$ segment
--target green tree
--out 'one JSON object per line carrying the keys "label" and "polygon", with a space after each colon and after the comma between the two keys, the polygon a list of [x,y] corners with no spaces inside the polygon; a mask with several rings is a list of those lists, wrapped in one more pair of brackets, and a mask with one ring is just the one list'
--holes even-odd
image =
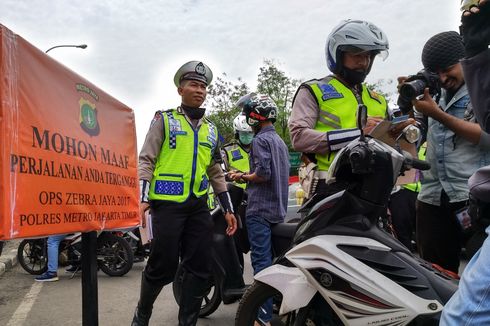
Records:
{"label": "green tree", "polygon": [[275,127],[278,133],[288,146],[290,149],[291,147],[288,125],[287,124],[291,111],[292,100],[297,89],[301,82],[301,80],[288,77],[285,72],[278,68],[274,60],[269,59],[265,59],[263,66],[259,68],[257,92],[269,95],[273,101],[277,104],[278,110],[278,116],[275,125]]}
{"label": "green tree", "polygon": [[233,124],[233,120],[241,110],[235,107],[235,104],[240,97],[249,93],[249,88],[245,82],[239,77],[236,82],[229,81],[226,73],[223,73],[221,77],[217,77],[215,81],[208,87],[208,96],[210,109],[207,115],[208,118],[215,124],[226,143],[230,141],[234,138]]}
{"label": "green tree", "polygon": [[393,89],[393,80],[391,79],[378,79],[376,82],[372,83],[366,83],[366,86],[371,89],[384,96],[387,102],[387,103],[391,103],[396,100],[398,94],[395,87],[395,90],[390,91],[389,88]]}

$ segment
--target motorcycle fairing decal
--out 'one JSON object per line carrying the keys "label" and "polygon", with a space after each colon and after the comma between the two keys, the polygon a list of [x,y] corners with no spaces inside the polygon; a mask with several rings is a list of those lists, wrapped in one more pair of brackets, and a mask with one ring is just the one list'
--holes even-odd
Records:
{"label": "motorcycle fairing decal", "polygon": [[254,276],[255,280],[262,282],[271,286],[278,290],[283,296],[283,298],[279,312],[280,315],[296,310],[305,306],[309,303],[317,291],[314,287],[311,286],[302,272],[296,268],[275,264],[263,270]]}
{"label": "motorcycle fairing decal", "polygon": [[[299,268],[306,277],[309,285],[317,289],[343,322],[350,325],[396,325],[394,324],[405,325],[419,315],[428,315],[442,311],[442,306],[438,301],[420,298],[375,270],[338,248],[340,245],[356,246],[388,252],[390,248],[372,239],[346,236],[322,235],[310,239],[293,248],[286,254],[286,258]],[[330,286],[324,286],[312,273],[319,270],[333,278]],[[341,282],[340,287],[337,282]]]}

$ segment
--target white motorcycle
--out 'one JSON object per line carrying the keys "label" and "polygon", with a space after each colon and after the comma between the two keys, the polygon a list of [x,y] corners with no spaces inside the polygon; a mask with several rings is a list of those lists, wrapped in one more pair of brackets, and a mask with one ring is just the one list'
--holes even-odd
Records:
{"label": "white motorcycle", "polygon": [[[431,167],[426,163],[413,158],[409,153],[393,148],[378,140],[363,136],[361,127],[361,136],[339,152],[329,170],[329,182],[341,182],[347,185],[346,189],[319,201],[299,224],[289,251],[268,268],[255,275],[255,280],[240,302],[235,321],[235,326],[252,326],[256,322],[262,324],[257,317],[263,303],[272,298],[273,308],[272,325],[305,325],[310,326],[341,325],[437,325],[442,307],[457,289],[457,280],[414,255],[410,251],[378,225],[378,218],[385,212],[390,193],[399,175],[412,168],[424,170]],[[365,116],[365,107],[360,106],[358,117]],[[357,125],[364,126],[365,119],[360,118]]]}

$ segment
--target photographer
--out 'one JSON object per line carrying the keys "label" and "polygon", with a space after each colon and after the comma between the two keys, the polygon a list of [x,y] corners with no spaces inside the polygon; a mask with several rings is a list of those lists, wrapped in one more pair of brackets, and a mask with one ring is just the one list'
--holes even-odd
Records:
{"label": "photographer", "polygon": [[[465,45],[465,58],[462,62],[464,74],[468,82],[468,88],[477,118],[484,131],[490,132],[490,51],[487,47],[490,43],[490,1],[479,1],[478,6],[473,6],[463,13],[461,30]],[[441,325],[490,325],[490,240],[488,236],[481,248],[468,263],[461,277],[458,290],[449,301],[444,308],[441,319]],[[472,214],[472,219],[483,218],[479,222],[488,226],[489,213],[490,183],[490,165],[478,170],[470,179],[468,183],[471,195],[479,202],[476,210],[478,214]],[[490,233],[490,227],[487,226],[486,233]]]}
{"label": "photographer", "polygon": [[[421,191],[417,197],[416,212],[416,228],[417,247],[422,258],[438,265],[457,274],[459,267],[463,232],[456,216],[457,212],[465,209],[468,204],[468,178],[479,168],[490,163],[490,135],[482,131],[475,119],[465,82],[460,61],[464,56],[464,47],[461,36],[457,32],[450,31],[437,34],[430,38],[423,47],[422,60],[426,73],[437,74],[442,89],[436,103],[431,94],[437,93],[435,82],[430,79],[421,99],[412,102],[418,112],[428,117],[427,128],[427,150],[426,161],[431,164],[431,169],[423,172]],[[404,77],[399,79],[403,84]]]}

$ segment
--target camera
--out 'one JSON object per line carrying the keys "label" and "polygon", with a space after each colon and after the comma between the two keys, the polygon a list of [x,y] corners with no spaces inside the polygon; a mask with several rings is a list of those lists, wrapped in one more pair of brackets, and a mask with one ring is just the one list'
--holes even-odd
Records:
{"label": "camera", "polygon": [[429,88],[429,93],[434,96],[440,94],[441,85],[439,75],[424,69],[423,69],[416,74],[409,76],[405,82],[401,86],[399,90],[399,96],[397,101],[397,105],[398,105],[403,114],[407,114],[412,108],[412,100],[418,96],[423,94],[425,88]]}

